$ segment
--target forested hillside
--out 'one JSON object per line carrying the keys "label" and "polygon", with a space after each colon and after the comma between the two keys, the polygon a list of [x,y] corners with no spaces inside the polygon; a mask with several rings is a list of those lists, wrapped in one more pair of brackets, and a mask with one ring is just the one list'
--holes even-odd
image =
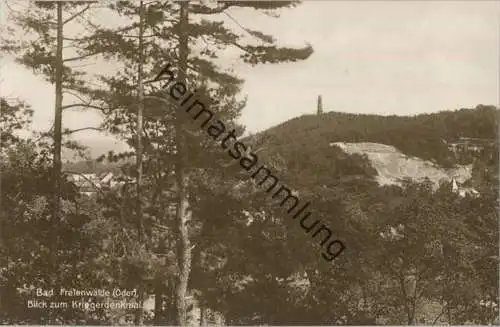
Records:
{"label": "forested hillside", "polygon": [[498,139],[498,132],[496,124],[500,111],[493,106],[478,105],[476,108],[455,110],[429,114],[421,114],[413,116],[389,116],[356,114],[337,112],[330,112],[319,115],[307,115],[295,118],[259,134],[258,138],[267,144],[275,145],[277,152],[287,153],[291,145],[304,144],[302,151],[305,157],[307,152],[311,147],[322,146],[329,142],[371,142],[391,145],[408,155],[435,161],[440,164],[449,165],[453,163],[453,155],[449,150],[445,142],[452,142],[461,137],[481,138],[494,140]]}
{"label": "forested hillside", "polygon": [[69,171],[80,173],[93,173],[100,174],[104,172],[112,172],[115,174],[120,174],[121,172],[120,167],[126,163],[124,161],[116,163],[114,162],[110,162],[104,161],[106,162],[99,161],[95,159],[91,159],[87,160],[74,162],[67,162],[63,164],[63,169]]}
{"label": "forested hillside", "polygon": [[[434,162],[447,167],[459,163],[447,146],[447,142],[452,142],[461,137],[479,138],[490,140],[498,140],[498,131],[495,123],[498,119],[500,111],[493,106],[480,105],[472,109],[463,109],[411,116],[390,116],[355,114],[339,112],[328,112],[321,115],[307,115],[295,118],[269,129],[249,138],[249,142],[256,142],[256,146],[264,146],[279,155],[290,156],[295,159],[302,152],[301,156],[308,157],[308,151],[314,151],[315,147],[326,149],[329,144],[335,142],[368,142],[392,145],[405,154]],[[80,172],[91,172],[116,171],[117,164],[87,161],[83,161],[75,163],[66,163],[67,167]],[[462,164],[470,164],[470,162],[462,162]]]}
{"label": "forested hillside", "polygon": [[[224,314],[229,323],[314,324],[409,324],[462,323],[494,321],[498,314],[496,297],[498,258],[496,252],[498,213],[496,202],[498,194],[498,144],[488,151],[473,157],[472,177],[482,196],[461,198],[451,192],[451,183],[444,183],[436,192],[433,183],[408,181],[400,187],[388,185],[381,187],[372,179],[376,173],[366,156],[349,155],[329,143],[340,141],[381,142],[403,148],[409,154],[437,161],[447,158],[454,164],[455,159],[443,142],[460,136],[494,138],[498,122],[494,107],[481,107],[414,117],[388,117],[333,113],[299,117],[247,139],[263,161],[269,164],[286,184],[299,191],[300,197],[312,201],[316,215],[329,223],[336,235],[344,240],[347,248],[335,262],[331,270],[318,261],[313,245],[300,235],[300,230],[278,210],[269,206],[262,195],[253,195],[246,199],[254,210],[249,228],[245,226],[247,214],[216,220],[232,212],[215,204],[223,199],[216,194],[204,212],[210,212],[215,226],[206,229],[202,243],[213,257],[225,258],[226,264],[214,273],[214,267],[207,265],[199,273],[220,286],[204,293],[205,303],[217,303],[213,308]],[[246,286],[231,286],[230,277],[219,279],[222,272],[228,273]],[[212,239],[228,239],[228,245],[220,248]],[[249,237],[252,241],[237,241]]]}

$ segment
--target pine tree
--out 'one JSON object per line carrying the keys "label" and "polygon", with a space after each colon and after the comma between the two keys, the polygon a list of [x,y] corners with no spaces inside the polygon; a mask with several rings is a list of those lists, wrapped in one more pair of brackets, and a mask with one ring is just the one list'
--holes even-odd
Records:
{"label": "pine tree", "polygon": [[[233,7],[245,7],[266,11],[296,5],[292,2],[221,2],[215,9],[193,3],[177,4],[153,2],[145,3],[143,10],[131,1],[122,1],[108,5],[109,9],[134,19],[131,24],[117,28],[106,28],[95,24],[91,25],[92,35],[72,40],[78,47],[78,57],[85,58],[91,55],[102,53],[104,57],[117,59],[124,64],[123,74],[112,77],[103,77],[102,81],[109,85],[109,90],[105,91],[78,83],[74,89],[98,102],[105,103],[107,117],[105,125],[109,130],[125,137],[135,150],[136,162],[136,193],[129,195],[137,200],[137,206],[131,211],[120,209],[120,219],[126,223],[126,213],[135,212],[136,222],[140,227],[142,219],[147,241],[163,232],[152,233],[151,229],[161,225],[171,230],[165,215],[159,213],[158,207],[166,207],[164,201],[172,202],[166,194],[172,184],[166,183],[173,172],[176,180],[176,216],[178,235],[177,267],[178,277],[175,283],[176,293],[176,316],[174,321],[180,324],[186,324],[186,300],[191,261],[190,234],[195,233],[197,223],[190,221],[191,211],[189,202],[197,198],[191,194],[198,187],[192,181],[203,178],[201,172],[207,169],[215,169],[220,160],[208,161],[200,150],[215,147],[201,133],[180,124],[181,120],[175,107],[152,101],[150,97],[161,95],[161,89],[153,84],[149,85],[143,100],[134,96],[142,91],[143,76],[151,76],[166,64],[162,61],[156,58],[173,58],[188,84],[200,90],[200,94],[209,100],[222,119],[224,115],[230,120],[236,118],[244,103],[235,99],[242,81],[215,66],[210,60],[217,57],[217,47],[233,46],[241,50],[243,61],[252,64],[303,60],[313,52],[310,46],[300,49],[276,47],[273,37],[246,28],[244,32],[259,40],[259,45],[246,45],[239,42],[242,36],[233,33],[220,22],[204,20],[197,22],[189,21],[188,14],[211,16]],[[206,41],[207,36],[215,44],[208,46],[194,57],[191,47],[195,47],[195,40]],[[141,124],[140,111],[144,111],[144,119]],[[140,176],[141,164],[144,168],[142,181]],[[129,78],[142,69],[138,77]],[[179,164],[171,167],[170,159]],[[87,104],[102,109],[103,105]],[[134,30],[138,31],[139,35],[129,34]],[[138,238],[143,234],[138,226]],[[173,121],[175,129],[168,127]],[[140,322],[140,317],[136,314],[136,322]],[[149,203],[144,203],[145,198],[149,198]],[[178,49],[178,58],[174,52]]]}
{"label": "pine tree", "polygon": [[[55,102],[53,131],[51,137],[53,141],[52,149],[53,159],[52,186],[51,215],[50,254],[51,277],[53,286],[57,285],[58,281],[57,271],[59,271],[57,259],[60,245],[58,226],[61,220],[61,203],[62,167],[61,152],[63,145],[74,149],[82,149],[78,145],[70,141],[63,144],[63,137],[76,131],[62,130],[62,122],[63,110],[78,106],[79,107],[85,106],[85,104],[63,106],[63,92],[77,89],[83,84],[84,73],[67,66],[65,63],[87,58],[94,54],[87,54],[82,57],[78,56],[67,58],[63,58],[64,26],[69,23],[81,18],[84,13],[90,9],[95,1],[80,1],[68,3],[57,1],[59,2],[37,2],[30,4],[28,10],[20,11],[9,4],[9,17],[16,25],[8,28],[9,35],[2,35],[3,43],[2,50],[17,55],[16,61],[40,73],[51,83],[55,85]],[[20,33],[19,28],[30,32],[31,40],[22,39],[18,40],[14,37]],[[54,313],[50,310],[53,323],[55,318]],[[64,19],[63,12],[70,14]],[[65,51],[72,53],[71,49]],[[87,108],[92,106],[87,104]]]}
{"label": "pine tree", "polygon": [[[270,2],[262,3],[256,2],[236,1],[234,2],[224,2],[216,8],[210,8],[206,6],[185,2],[181,3],[179,35],[179,70],[184,73],[188,67],[188,38],[204,37],[204,33],[217,44],[225,46],[232,45],[243,51],[242,59],[250,64],[265,63],[275,63],[285,61],[293,61],[308,58],[312,51],[310,47],[301,49],[281,48],[275,47],[273,38],[258,31],[244,30],[248,33],[271,45],[265,46],[240,45],[238,41],[239,37],[231,32],[220,23],[206,21],[202,19],[200,24],[194,23],[188,26],[188,12],[195,14],[208,15],[223,13],[232,6],[249,7],[256,9],[274,9],[294,5],[290,2]],[[184,160],[182,150],[187,145],[182,135],[182,127],[177,126],[176,131],[179,166],[176,170],[178,189],[177,220],[179,225],[180,241],[177,254],[180,268],[177,290],[177,315],[176,324],[186,325],[186,305],[185,300],[187,293],[187,287],[191,270],[191,259],[192,255],[190,246],[189,233],[187,226],[191,215],[188,211],[189,204],[184,189],[188,187],[189,176],[184,176]]]}

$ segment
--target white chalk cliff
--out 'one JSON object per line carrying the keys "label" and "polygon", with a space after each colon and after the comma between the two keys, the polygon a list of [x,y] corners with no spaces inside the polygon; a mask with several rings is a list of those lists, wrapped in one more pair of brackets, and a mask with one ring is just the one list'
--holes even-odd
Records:
{"label": "white chalk cliff", "polygon": [[419,182],[428,177],[437,187],[441,181],[450,181],[454,180],[461,184],[471,178],[472,169],[471,165],[448,169],[443,168],[429,161],[416,157],[410,157],[404,154],[392,146],[376,143],[363,142],[359,143],[332,142],[329,146],[336,146],[343,150],[346,154],[366,154],[372,165],[377,172],[376,180],[381,185],[386,185],[393,184],[400,185],[402,180],[406,178]]}

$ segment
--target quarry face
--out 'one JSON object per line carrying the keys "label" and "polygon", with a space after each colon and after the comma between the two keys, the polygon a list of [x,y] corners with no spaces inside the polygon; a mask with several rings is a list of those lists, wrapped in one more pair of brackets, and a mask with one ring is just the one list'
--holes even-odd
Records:
{"label": "quarry face", "polygon": [[461,184],[472,177],[472,172],[471,165],[448,169],[443,168],[429,161],[416,157],[410,157],[404,154],[393,146],[378,143],[364,142],[357,143],[333,142],[329,146],[336,146],[343,150],[346,154],[365,154],[373,167],[377,172],[376,181],[381,185],[400,185],[402,180],[408,178],[417,181],[422,181],[428,177],[438,188],[440,182],[445,181],[451,181],[454,179]]}

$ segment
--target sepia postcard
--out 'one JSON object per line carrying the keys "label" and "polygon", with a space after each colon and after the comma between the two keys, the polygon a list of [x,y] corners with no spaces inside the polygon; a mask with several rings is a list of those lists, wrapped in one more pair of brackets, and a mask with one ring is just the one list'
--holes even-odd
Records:
{"label": "sepia postcard", "polygon": [[0,0],[0,325],[252,326],[499,325],[499,221],[500,1],[338,1],[142,0],[56,1]]}

